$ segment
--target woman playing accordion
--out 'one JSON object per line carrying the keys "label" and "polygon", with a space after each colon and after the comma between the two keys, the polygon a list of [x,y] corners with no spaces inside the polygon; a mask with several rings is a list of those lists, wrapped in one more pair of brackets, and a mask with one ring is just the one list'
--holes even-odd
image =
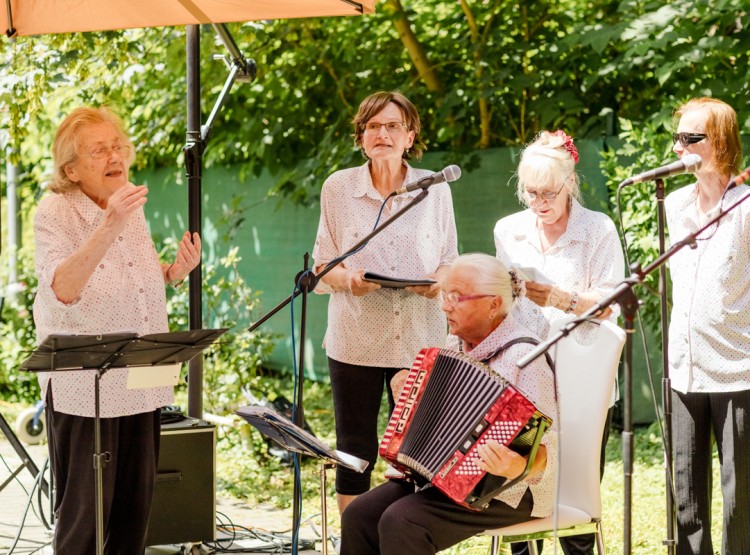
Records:
{"label": "woman playing accordion", "polygon": [[[431,554],[449,547],[482,531],[548,516],[552,513],[556,478],[554,464],[557,442],[557,424],[553,423],[542,439],[529,473],[515,485],[503,491],[483,509],[478,511],[460,506],[433,486],[416,490],[413,483],[398,481],[388,482],[357,498],[343,513],[341,553],[345,555],[384,554]],[[538,339],[510,314],[514,297],[520,293],[520,288],[501,262],[489,255],[471,254],[458,257],[452,265],[443,284],[442,309],[446,314],[451,335],[447,346],[487,365],[502,378],[522,391],[538,410],[549,415],[556,414],[553,373],[543,356],[521,370],[517,368],[516,361],[535,346],[522,341],[501,349],[519,337]],[[496,441],[490,441],[477,448],[480,468],[489,473],[512,481],[526,470],[527,458]],[[407,371],[403,371],[394,380],[393,386],[396,393],[401,389],[397,382],[406,378]]]}

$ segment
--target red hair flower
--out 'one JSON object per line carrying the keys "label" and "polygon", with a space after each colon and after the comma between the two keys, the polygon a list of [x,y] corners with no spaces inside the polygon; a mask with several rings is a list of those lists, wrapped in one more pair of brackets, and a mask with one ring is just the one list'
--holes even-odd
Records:
{"label": "red hair flower", "polygon": [[566,149],[569,152],[575,163],[578,163],[579,159],[578,151],[573,142],[573,138],[565,133],[563,130],[558,130],[550,135],[562,137],[563,141],[562,147]]}

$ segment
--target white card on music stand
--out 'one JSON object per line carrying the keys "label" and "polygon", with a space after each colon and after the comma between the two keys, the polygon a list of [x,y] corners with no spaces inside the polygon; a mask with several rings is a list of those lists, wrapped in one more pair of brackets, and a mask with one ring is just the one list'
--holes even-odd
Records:
{"label": "white card on music stand", "polygon": [[132,367],[128,369],[127,389],[133,389],[153,388],[157,387],[172,386],[178,384],[182,363],[165,365]]}

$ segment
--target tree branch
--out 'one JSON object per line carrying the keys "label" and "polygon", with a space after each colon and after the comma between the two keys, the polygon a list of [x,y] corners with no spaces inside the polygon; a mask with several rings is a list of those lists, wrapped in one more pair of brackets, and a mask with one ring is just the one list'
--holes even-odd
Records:
{"label": "tree branch", "polygon": [[391,20],[420,77],[429,91],[434,92],[443,92],[444,88],[434,68],[430,63],[423,47],[413,30],[409,20],[401,4],[400,0],[385,0],[383,4],[385,12]]}

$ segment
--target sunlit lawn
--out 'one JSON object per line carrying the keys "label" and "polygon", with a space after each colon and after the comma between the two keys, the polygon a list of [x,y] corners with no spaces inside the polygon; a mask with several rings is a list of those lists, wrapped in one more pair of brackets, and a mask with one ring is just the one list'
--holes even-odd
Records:
{"label": "sunlit lawn", "polygon": [[[665,477],[658,429],[655,425],[650,427],[640,427],[635,430],[635,457],[632,481],[631,544],[633,554],[648,555],[667,552],[662,543],[666,538],[666,523]],[[249,497],[254,502],[272,501],[279,506],[290,506],[292,493],[291,470],[281,467],[273,461],[261,466],[251,459],[232,456],[230,450],[219,460],[224,460],[219,471],[222,478],[219,486],[230,487],[237,495]],[[602,485],[603,517],[606,551],[612,554],[623,554],[624,530],[624,486],[620,431],[612,430],[607,449],[607,465]],[[327,387],[318,383],[307,387],[305,394],[305,407],[307,419],[316,435],[333,446],[335,442],[332,411]],[[309,461],[303,464],[303,517],[309,517],[320,512],[320,503],[316,463]],[[718,461],[714,456],[714,479],[713,536],[718,554],[720,538],[721,497],[719,488]],[[444,553],[459,555],[485,554],[489,552],[489,538],[479,537],[465,542]],[[329,527],[338,533],[338,515],[333,487],[333,472],[330,471],[328,493]],[[379,461],[374,476],[382,476],[384,465]],[[544,553],[555,553],[549,540],[545,545]]]}
{"label": "sunlit lawn", "polygon": [[[247,500],[249,505],[270,504],[289,510],[291,520],[291,503],[293,488],[292,471],[273,457],[269,457],[258,433],[248,425],[244,425],[238,430],[219,428],[218,466],[217,475],[219,495],[236,497]],[[635,457],[632,481],[631,544],[633,554],[648,555],[667,552],[662,542],[666,537],[666,523],[665,477],[658,428],[654,425],[635,429]],[[607,465],[602,487],[603,516],[606,550],[608,554],[623,554],[624,530],[624,486],[620,432],[613,429],[607,448]],[[335,447],[335,439],[329,388],[322,384],[308,384],[305,391],[305,414],[315,434],[330,445]],[[320,513],[320,499],[318,469],[316,461],[307,460],[302,463],[303,520]],[[721,505],[717,458],[715,454],[713,467],[714,475],[714,501],[712,530],[716,553],[720,549]],[[454,555],[485,554],[489,552],[489,538],[479,537],[467,541],[445,552]],[[327,498],[329,527],[335,535],[339,532],[339,515],[336,507],[333,483],[335,474],[331,471],[329,475]],[[11,423],[22,407],[4,404],[3,410]],[[379,482],[385,465],[379,460],[374,475]],[[543,551],[548,554],[556,552],[548,540]]]}

